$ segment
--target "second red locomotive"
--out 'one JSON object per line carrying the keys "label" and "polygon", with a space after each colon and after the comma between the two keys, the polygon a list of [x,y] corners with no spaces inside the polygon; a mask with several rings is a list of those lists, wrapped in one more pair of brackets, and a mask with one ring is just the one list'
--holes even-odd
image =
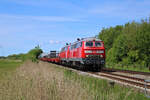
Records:
{"label": "second red locomotive", "polygon": [[71,66],[77,67],[83,70],[86,70],[90,68],[90,69],[101,70],[105,65],[105,50],[103,41],[99,40],[101,39],[93,38],[86,38],[82,39],[77,39],[79,40],[62,48],[59,54],[60,59],[60,63],[63,64]]}

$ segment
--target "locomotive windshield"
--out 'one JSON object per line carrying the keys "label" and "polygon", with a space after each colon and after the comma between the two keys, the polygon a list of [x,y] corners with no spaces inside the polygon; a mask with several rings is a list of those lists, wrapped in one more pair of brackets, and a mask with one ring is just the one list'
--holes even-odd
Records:
{"label": "locomotive windshield", "polygon": [[93,41],[90,41],[86,42],[86,47],[92,47],[93,45]]}
{"label": "locomotive windshield", "polygon": [[102,43],[98,41],[96,41],[95,44],[96,47],[101,47],[102,45]]}

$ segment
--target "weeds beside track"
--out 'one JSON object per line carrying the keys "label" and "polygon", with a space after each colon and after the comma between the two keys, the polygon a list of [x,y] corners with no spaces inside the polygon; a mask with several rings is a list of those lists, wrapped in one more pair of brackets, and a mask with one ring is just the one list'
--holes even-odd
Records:
{"label": "weeds beside track", "polygon": [[44,62],[34,63],[30,61],[26,62],[20,67],[15,71],[13,76],[9,76],[5,81],[0,83],[0,99],[3,100],[136,100],[148,100],[143,94],[139,92],[135,89],[122,86],[116,84],[113,86],[110,85],[108,81],[101,79],[96,78],[89,76],[84,75],[83,72],[78,73],[73,71],[68,68],[63,67],[55,64],[52,64]]}

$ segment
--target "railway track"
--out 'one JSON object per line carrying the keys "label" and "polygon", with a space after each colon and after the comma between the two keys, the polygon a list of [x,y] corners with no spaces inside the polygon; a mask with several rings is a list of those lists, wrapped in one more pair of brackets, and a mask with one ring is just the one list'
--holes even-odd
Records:
{"label": "railway track", "polygon": [[[141,76],[141,73],[133,71],[133,73],[131,73],[129,72],[131,71],[124,71],[118,70],[112,69],[114,70],[110,69],[112,70],[108,69],[110,70],[106,69],[108,70],[105,69],[101,72],[84,72],[80,70],[70,68],[70,67],[65,66],[65,68],[68,68],[66,69],[71,70],[80,74],[83,74],[88,75],[94,77],[105,79],[110,81],[113,82],[129,86],[137,88],[141,90],[145,90],[145,85],[146,87],[146,91],[150,92],[150,82],[145,82],[145,81],[144,79],[131,76],[125,75],[124,73],[124,75],[113,73],[114,72],[120,72],[125,73],[136,74],[140,74]],[[146,73],[142,73],[142,75],[145,74],[143,75],[148,75],[150,76],[148,73],[144,74]]]}
{"label": "railway track", "polygon": [[[143,90],[145,90],[145,87],[147,91],[150,92],[150,82],[145,82],[145,79],[135,77],[126,75],[117,74],[109,71],[95,72],[82,72],[78,70],[74,70],[80,73],[85,73],[85,74],[99,78],[101,78],[109,80],[113,82],[114,82],[125,85],[137,88]],[[128,73],[132,74],[129,72],[128,72]],[[119,72],[121,72],[120,70]],[[146,75],[148,75],[147,73]]]}
{"label": "railway track", "polygon": [[131,77],[128,76],[115,74],[106,72],[102,72],[98,73],[94,73],[97,75],[111,79],[115,81],[121,82],[127,85],[130,85],[131,87],[131,85],[137,88],[144,89],[145,89],[145,85],[146,85],[146,88],[149,89],[150,89],[150,82],[146,83],[144,79],[139,78]]}
{"label": "railway track", "polygon": [[[126,86],[133,87],[141,91],[142,92],[144,92],[146,97],[150,98],[149,93],[150,95],[150,81],[145,81],[144,79],[140,78],[138,78],[126,75],[121,75],[110,72],[102,71],[104,72],[85,72],[78,70],[69,68],[69,70],[72,70],[80,74],[83,74],[98,78],[105,79],[111,81],[110,83],[112,86],[112,82],[113,84],[116,83],[121,84]],[[146,75],[148,75],[147,73]]]}
{"label": "railway track", "polygon": [[150,72],[141,72],[137,71],[125,70],[118,69],[108,68],[104,68],[103,71],[118,72],[127,73],[134,74],[145,75],[150,76]]}

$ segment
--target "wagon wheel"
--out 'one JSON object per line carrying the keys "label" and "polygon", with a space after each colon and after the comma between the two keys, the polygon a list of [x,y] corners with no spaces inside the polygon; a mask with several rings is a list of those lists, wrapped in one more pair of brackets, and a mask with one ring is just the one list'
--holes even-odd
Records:
{"label": "wagon wheel", "polygon": [[84,64],[80,64],[80,70],[85,71],[87,70],[85,65]]}
{"label": "wagon wheel", "polygon": [[92,71],[96,71],[97,72],[101,71],[101,65],[94,64],[92,68],[93,68]]}
{"label": "wagon wheel", "polygon": [[99,72],[102,70],[101,65],[98,65],[97,70]]}

